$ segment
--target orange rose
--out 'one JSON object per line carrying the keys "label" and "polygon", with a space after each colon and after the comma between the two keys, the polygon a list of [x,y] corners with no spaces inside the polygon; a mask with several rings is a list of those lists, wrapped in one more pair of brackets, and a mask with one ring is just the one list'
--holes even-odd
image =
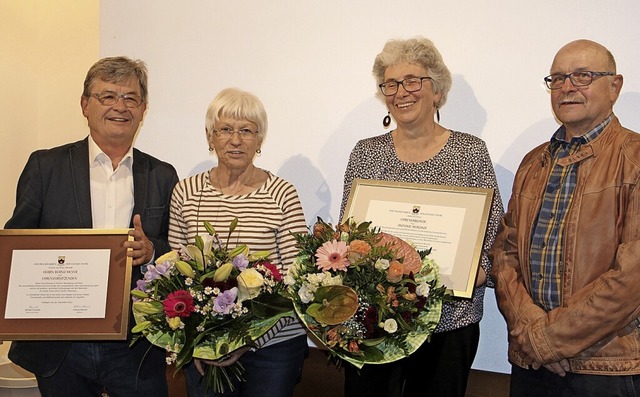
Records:
{"label": "orange rose", "polygon": [[389,282],[396,283],[400,281],[402,279],[404,271],[403,265],[402,265],[399,261],[395,260],[391,262],[389,267],[387,271],[387,279]]}
{"label": "orange rose", "polygon": [[360,240],[353,240],[348,247],[348,256],[349,262],[353,264],[358,262],[364,257],[369,254],[371,250],[371,246],[367,242]]}

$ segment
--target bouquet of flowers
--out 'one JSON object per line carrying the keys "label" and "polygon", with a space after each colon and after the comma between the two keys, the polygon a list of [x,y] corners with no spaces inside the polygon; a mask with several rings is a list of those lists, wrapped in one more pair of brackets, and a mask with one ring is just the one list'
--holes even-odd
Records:
{"label": "bouquet of flowers", "polygon": [[[282,295],[285,288],[278,268],[266,260],[270,252],[249,252],[247,245],[239,245],[229,250],[229,239],[223,244],[210,223],[204,222],[209,235],[195,237],[195,244],[167,253],[156,260],[154,265],[148,266],[143,278],[131,293],[134,300],[133,313],[137,324],[131,331],[142,334],[153,344],[166,349],[169,354],[166,362],[175,363],[178,371],[194,357],[209,360],[222,360],[231,352],[243,346],[253,346],[255,341],[285,316],[294,316],[291,301]],[[235,389],[234,381],[243,381],[244,369],[239,361],[226,367],[208,366],[205,375],[206,387],[218,392]],[[231,223],[229,238],[237,225],[237,219]]]}
{"label": "bouquet of flowers", "polygon": [[285,278],[295,310],[306,326],[329,350],[332,355],[337,356],[359,367],[367,363],[380,364],[394,361],[408,356],[430,337],[440,318],[442,303],[446,290],[439,280],[437,264],[426,256],[429,252],[417,252],[410,244],[370,226],[370,222],[356,223],[351,219],[334,227],[319,218],[311,234],[296,234],[299,254]]}

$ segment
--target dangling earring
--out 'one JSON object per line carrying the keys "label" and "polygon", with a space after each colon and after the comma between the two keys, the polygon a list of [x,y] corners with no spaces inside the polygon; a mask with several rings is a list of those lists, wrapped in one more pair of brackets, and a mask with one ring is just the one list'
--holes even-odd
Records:
{"label": "dangling earring", "polygon": [[259,158],[261,155],[261,149],[258,148],[256,151],[256,154]]}
{"label": "dangling earring", "polygon": [[438,124],[440,121],[440,119],[439,108],[436,108],[436,117]]}
{"label": "dangling earring", "polygon": [[210,146],[209,150],[209,154],[210,156],[214,156],[215,152],[214,148],[211,148]]}
{"label": "dangling earring", "polygon": [[391,123],[390,112],[388,112],[388,113],[383,119],[383,125],[386,129]]}

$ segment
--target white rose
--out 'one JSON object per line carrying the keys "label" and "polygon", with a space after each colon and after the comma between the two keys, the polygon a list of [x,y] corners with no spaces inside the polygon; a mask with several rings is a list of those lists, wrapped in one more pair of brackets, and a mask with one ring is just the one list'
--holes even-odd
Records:
{"label": "white rose", "polygon": [[298,294],[302,302],[306,304],[312,301],[314,297],[314,293],[309,288],[308,284],[303,284],[300,289],[299,288]]}
{"label": "white rose", "polygon": [[307,280],[311,283],[317,285],[321,284],[324,279],[325,279],[326,275],[325,273],[313,273],[307,275]]}
{"label": "white rose", "polygon": [[418,296],[427,297],[429,297],[428,296],[430,292],[430,286],[428,283],[424,282],[420,284],[419,284],[416,289],[416,293]]}
{"label": "white rose", "polygon": [[342,279],[343,278],[339,275],[337,275],[333,277],[328,277],[322,282],[322,286],[326,286],[341,285],[343,284]]}
{"label": "white rose", "polygon": [[386,259],[385,259],[382,258],[377,260],[374,266],[377,270],[385,270],[389,268],[390,264],[390,262]]}
{"label": "white rose", "polygon": [[289,273],[287,273],[283,279],[284,284],[290,286],[295,284],[295,280],[291,274]]}
{"label": "white rose", "polygon": [[397,323],[394,319],[386,319],[384,323],[383,328],[386,332],[390,333],[394,333],[396,332],[398,328]]}

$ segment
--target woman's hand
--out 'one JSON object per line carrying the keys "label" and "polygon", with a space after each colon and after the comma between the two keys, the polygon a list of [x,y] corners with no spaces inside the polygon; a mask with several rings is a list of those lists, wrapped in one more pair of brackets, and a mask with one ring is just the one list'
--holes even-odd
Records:
{"label": "woman's hand", "polygon": [[244,346],[217,360],[203,360],[196,358],[194,360],[194,364],[199,373],[203,376],[205,375],[205,370],[203,364],[208,365],[222,367],[228,366],[238,361],[244,353],[245,353],[251,348],[248,346]]}
{"label": "woman's hand", "polygon": [[482,267],[479,267],[476,279],[475,286],[476,288],[485,284],[487,280],[487,276],[486,273]]}

